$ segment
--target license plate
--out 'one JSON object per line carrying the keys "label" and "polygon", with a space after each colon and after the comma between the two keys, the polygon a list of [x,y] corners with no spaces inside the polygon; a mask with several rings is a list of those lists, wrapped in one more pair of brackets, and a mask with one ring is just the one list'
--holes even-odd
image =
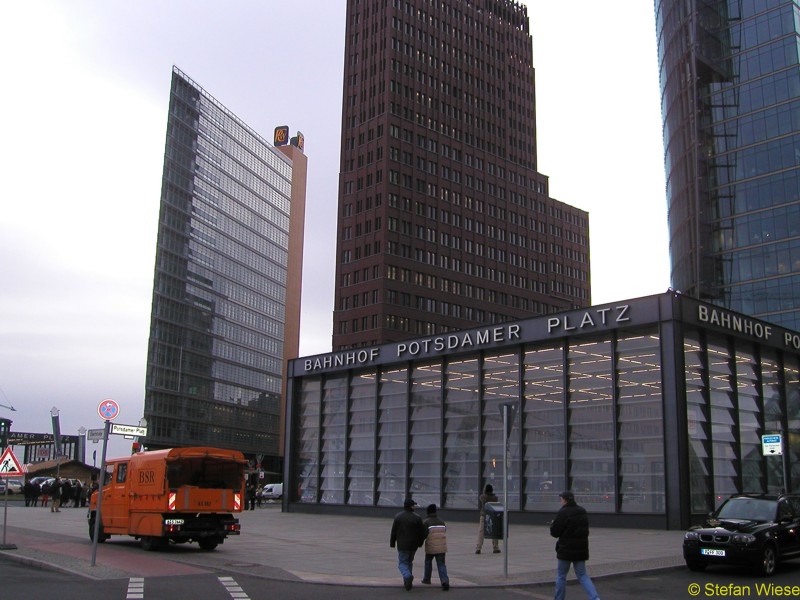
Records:
{"label": "license plate", "polygon": [[704,548],[700,550],[701,555],[725,557],[725,550],[715,549],[706,549]]}

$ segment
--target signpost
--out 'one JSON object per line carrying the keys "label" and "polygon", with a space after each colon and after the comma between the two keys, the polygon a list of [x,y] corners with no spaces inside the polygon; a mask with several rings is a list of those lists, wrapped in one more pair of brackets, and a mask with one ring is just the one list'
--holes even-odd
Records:
{"label": "signpost", "polygon": [[504,494],[503,534],[504,576],[508,578],[508,524],[509,520],[508,497],[508,489],[509,483],[508,468],[509,440],[513,423],[515,418],[517,406],[515,402],[506,402],[499,405],[500,410],[503,422],[503,439],[504,443],[503,454],[503,472],[504,484],[503,486]]}
{"label": "signpost", "polygon": [[103,486],[105,477],[107,446],[108,437],[112,420],[116,418],[120,412],[120,408],[118,403],[111,399],[104,399],[98,406],[98,413],[101,418],[105,420],[105,424],[102,437],[103,443],[102,454],[97,493],[96,511],[92,541],[92,553],[91,566],[96,566],[96,555],[101,518],[101,509],[103,494]]}
{"label": "signpost", "polygon": [[[24,475],[24,470],[10,447],[6,447],[0,457],[0,477],[9,477],[13,476]],[[8,483],[6,483],[6,488],[4,508],[3,535],[3,541],[0,549],[6,550],[9,549],[17,549],[16,545],[6,543],[6,528],[7,518],[8,496]]]}

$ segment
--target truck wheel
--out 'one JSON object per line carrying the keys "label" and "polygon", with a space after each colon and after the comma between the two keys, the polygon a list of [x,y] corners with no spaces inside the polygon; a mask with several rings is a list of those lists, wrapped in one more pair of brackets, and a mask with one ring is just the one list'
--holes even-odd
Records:
{"label": "truck wheel", "polygon": [[[91,541],[94,541],[94,530],[95,526],[96,516],[93,514],[89,520],[89,537]],[[109,536],[105,534],[103,528],[102,524],[100,524],[99,531],[98,539],[98,543],[101,543],[107,540]]]}
{"label": "truck wheel", "polygon": [[200,548],[205,551],[211,551],[215,549],[219,543],[218,538],[203,538],[198,541]]}
{"label": "truck wheel", "polygon": [[140,540],[140,547],[146,551],[154,551],[161,550],[164,546],[164,539],[162,538],[150,536],[143,536]]}

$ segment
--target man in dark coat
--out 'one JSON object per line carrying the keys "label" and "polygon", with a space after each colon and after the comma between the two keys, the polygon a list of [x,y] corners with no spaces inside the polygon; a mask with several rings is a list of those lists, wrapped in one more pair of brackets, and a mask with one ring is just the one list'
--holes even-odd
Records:
{"label": "man in dark coat", "polygon": [[397,547],[398,555],[398,568],[403,578],[405,590],[411,590],[413,581],[413,561],[416,551],[425,541],[427,531],[420,516],[413,511],[418,506],[413,499],[407,498],[404,502],[404,510],[396,514],[393,523],[390,536],[390,548]]}
{"label": "man in dark coat", "polygon": [[[479,527],[477,540],[475,554],[480,554],[484,542],[485,534],[486,502],[498,502],[498,497],[494,493],[492,484],[486,484],[483,493],[479,497],[478,501],[479,509]],[[493,553],[500,553],[499,544],[499,539],[492,538]]]}
{"label": "man in dark coat", "polygon": [[564,491],[559,494],[561,507],[550,527],[550,533],[552,537],[558,538],[556,545],[557,563],[557,573],[554,600],[565,600],[566,580],[570,565],[574,566],[576,576],[586,592],[589,600],[599,600],[599,597],[591,579],[586,571],[585,562],[589,557],[589,524],[586,510],[576,503],[572,491]]}

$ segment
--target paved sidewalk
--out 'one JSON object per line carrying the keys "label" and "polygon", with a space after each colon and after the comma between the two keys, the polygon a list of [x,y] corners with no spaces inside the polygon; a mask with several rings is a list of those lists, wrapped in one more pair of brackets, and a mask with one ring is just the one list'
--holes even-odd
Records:
{"label": "paved sidewalk", "polygon": [[[277,504],[241,513],[242,534],[230,538],[213,552],[201,552],[196,544],[172,545],[162,552],[145,552],[133,538],[115,536],[95,549],[95,566],[91,565],[93,547],[89,539],[85,508],[64,508],[59,514],[40,507],[31,508],[9,503],[5,533],[6,545],[17,545],[16,549],[0,550],[0,557],[98,579],[145,577],[213,572],[242,573],[268,578],[345,585],[378,586],[398,586],[402,582],[397,567],[397,552],[389,546],[391,519],[283,513]],[[448,522],[448,546],[447,563],[452,587],[499,586],[553,582],[555,567],[554,541],[545,525],[514,525],[511,512],[508,541],[500,541],[501,554],[492,554],[490,541],[486,541],[481,555],[474,554],[478,523]],[[683,565],[681,546],[683,531],[591,528],[589,572],[593,578],[616,574],[672,568]],[[420,549],[415,559],[415,580],[421,579],[424,553]],[[439,515],[447,522],[447,513],[445,509]],[[0,503],[0,520],[4,510]]]}

